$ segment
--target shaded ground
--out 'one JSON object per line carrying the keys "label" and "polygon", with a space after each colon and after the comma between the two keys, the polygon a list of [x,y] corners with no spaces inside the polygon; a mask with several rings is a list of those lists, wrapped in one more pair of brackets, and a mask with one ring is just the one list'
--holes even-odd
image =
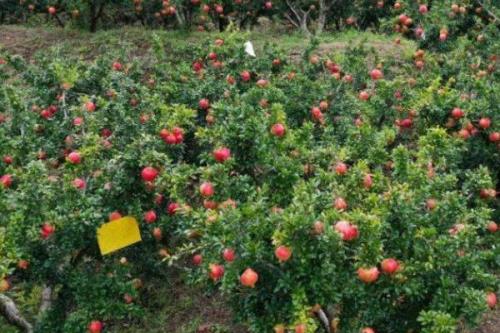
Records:
{"label": "shaded ground", "polygon": [[213,294],[205,294],[203,290],[183,284],[179,277],[174,277],[165,281],[157,281],[157,283],[148,283],[149,287],[142,295],[146,308],[146,314],[141,321],[133,323],[118,323],[108,328],[108,332],[119,333],[162,333],[166,332],[173,333],[248,333],[243,326],[234,324],[232,314],[224,297],[217,293]]}

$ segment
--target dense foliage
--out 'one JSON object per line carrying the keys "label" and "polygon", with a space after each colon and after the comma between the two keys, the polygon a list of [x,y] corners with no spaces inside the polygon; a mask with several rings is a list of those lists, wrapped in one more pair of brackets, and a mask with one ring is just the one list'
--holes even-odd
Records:
{"label": "dense foliage", "polygon": [[[240,27],[250,27],[257,24],[260,17],[266,17],[286,27],[299,29],[306,33],[315,32],[320,33],[325,30],[338,30],[345,27],[376,28],[383,25],[409,36],[424,40],[455,38],[458,32],[465,32],[474,27],[480,29],[484,24],[495,23],[497,27],[500,8],[496,1],[465,0],[459,1],[450,0],[430,1],[402,0],[395,1],[373,0],[221,0],[155,0],[151,1],[131,0],[7,0],[0,2],[0,23],[25,22],[40,24],[41,18],[45,16],[45,21],[60,26],[70,25],[96,31],[97,27],[106,28],[134,24],[140,24],[145,26],[204,30],[223,29],[231,22]],[[399,16],[394,20],[395,15]]]}
{"label": "dense foliage", "polygon": [[[0,291],[29,303],[42,287],[50,287],[52,304],[34,316],[35,332],[101,332],[101,325],[141,316],[141,285],[153,276],[162,276],[174,265],[188,271],[192,281],[227,293],[239,318],[254,332],[313,332],[319,330],[347,332],[453,332],[461,322],[474,326],[489,307],[495,307],[500,259],[497,226],[499,215],[497,194],[500,159],[500,97],[498,28],[493,24],[469,21],[468,26],[484,24],[482,31],[466,30],[461,22],[447,26],[447,38],[441,38],[439,14],[430,12],[414,22],[432,27],[413,54],[395,57],[360,43],[329,54],[319,53],[317,40],[313,39],[301,58],[290,58],[270,44],[253,57],[244,52],[245,34],[229,31],[212,40],[166,52],[161,39],[152,35],[155,58],[142,62],[117,54],[102,56],[92,63],[43,55],[31,62],[4,53],[0,59],[0,179]],[[100,256],[96,240],[96,227],[126,214],[140,219],[143,242],[109,256]],[[406,10],[409,18],[419,14]]]}

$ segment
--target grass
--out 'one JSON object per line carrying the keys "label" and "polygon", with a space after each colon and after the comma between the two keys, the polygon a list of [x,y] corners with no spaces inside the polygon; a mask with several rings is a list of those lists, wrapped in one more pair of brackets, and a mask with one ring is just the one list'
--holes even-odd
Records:
{"label": "grass", "polygon": [[[51,52],[61,57],[82,58],[90,61],[99,55],[120,52],[129,57],[141,57],[149,55],[152,37],[155,33],[167,45],[178,48],[196,44],[203,40],[224,37],[224,33],[214,32],[191,32],[156,30],[135,27],[131,27],[102,31],[93,34],[84,31],[55,28],[31,28],[19,26],[2,26],[2,34],[0,34],[0,50],[3,49],[12,54],[19,54],[25,57],[30,58],[40,52]],[[318,52],[325,54],[365,40],[368,46],[372,46],[382,53],[399,56],[408,56],[416,49],[412,41],[402,41],[400,47],[394,44],[394,36],[381,35],[370,32],[361,32],[354,30],[348,30],[343,32],[333,33],[325,33],[317,37],[320,43]],[[258,55],[266,43],[276,44],[286,54],[302,52],[308,45],[308,39],[300,33],[295,32],[286,34],[274,30],[270,31],[259,31],[243,32],[254,45]]]}

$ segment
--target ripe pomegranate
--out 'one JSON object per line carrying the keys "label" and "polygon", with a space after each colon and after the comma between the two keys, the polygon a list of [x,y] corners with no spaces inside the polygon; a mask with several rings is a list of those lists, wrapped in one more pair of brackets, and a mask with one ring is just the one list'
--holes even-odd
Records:
{"label": "ripe pomegranate", "polygon": [[94,112],[96,108],[95,102],[94,104],[92,101],[89,101],[85,103],[85,109],[89,112]]}
{"label": "ripe pomegranate", "polygon": [[311,114],[314,120],[318,121],[319,122],[323,122],[324,120],[324,116],[319,107],[313,107],[311,110]]}
{"label": "ripe pomegranate", "polygon": [[27,260],[21,259],[20,261],[19,259],[17,266],[18,268],[23,270],[27,270],[29,266],[29,262]]}
{"label": "ripe pomegranate", "polygon": [[275,250],[275,256],[278,258],[279,262],[284,262],[288,261],[291,257],[292,255],[292,251],[291,249],[283,245],[278,247]]}
{"label": "ripe pomegranate", "polygon": [[108,217],[110,222],[111,221],[112,221],[122,218],[122,217],[121,213],[117,211],[114,211],[110,213]]}
{"label": "ripe pomegranate", "polygon": [[460,232],[465,229],[465,225],[460,223],[456,223],[458,224],[453,225],[448,231],[451,236],[457,235]]}
{"label": "ripe pomegranate", "polygon": [[451,112],[451,116],[456,119],[459,119],[463,117],[464,115],[464,114],[463,110],[457,107],[455,107]]}
{"label": "ripe pomegranate", "polygon": [[117,71],[121,71],[123,69],[123,65],[119,62],[113,62],[112,67],[113,70]]}
{"label": "ripe pomegranate", "polygon": [[199,108],[203,110],[207,110],[210,106],[210,103],[208,99],[204,98],[199,101]]}
{"label": "ripe pomegranate", "polygon": [[246,82],[250,81],[251,77],[251,73],[250,72],[245,70],[246,71],[244,71],[240,73],[240,78],[241,76],[242,81]]}
{"label": "ripe pomegranate", "polygon": [[367,189],[371,188],[373,184],[372,176],[370,174],[366,174],[364,177],[363,182],[363,186]]}
{"label": "ripe pomegranate", "polygon": [[160,228],[159,227],[155,227],[152,232],[154,238],[158,241],[160,241],[162,238],[162,232]]}
{"label": "ripe pomegranate", "polygon": [[224,268],[222,265],[216,264],[210,264],[209,267],[209,277],[215,282],[219,280],[223,277],[224,273]]}
{"label": "ripe pomegranate", "polygon": [[358,236],[358,230],[357,226],[350,223],[346,221],[341,220],[336,223],[334,227],[336,232],[338,232],[341,236],[344,241],[350,241],[356,239]]}
{"label": "ripe pomegranate", "polygon": [[194,63],[193,61],[192,68],[196,73],[200,72],[203,68],[203,64],[199,61],[195,61]]}
{"label": "ripe pomegranate", "polygon": [[370,73],[370,75],[371,79],[375,81],[383,78],[383,74],[381,70],[377,69],[373,69]]}
{"label": "ripe pomegranate", "polygon": [[432,211],[433,210],[435,209],[437,205],[437,201],[435,199],[431,198],[426,201],[426,205],[427,209]]}
{"label": "ripe pomegranate", "polygon": [[498,225],[494,221],[490,221],[487,227],[488,231],[492,233],[495,233],[498,229]]}
{"label": "ripe pomegranate", "polygon": [[99,321],[91,321],[91,322],[88,327],[88,329],[89,333],[100,333],[102,330],[103,326],[101,322]]}
{"label": "ripe pomegranate", "polygon": [[11,286],[8,280],[4,278],[0,280],[0,292],[5,292],[9,290]]}
{"label": "ripe pomegranate", "polygon": [[214,201],[208,200],[204,200],[203,202],[203,206],[207,209],[211,209],[213,210],[217,209],[218,203]]}
{"label": "ripe pomegranate", "polygon": [[75,151],[68,154],[67,159],[70,163],[75,164],[79,164],[81,161],[81,156],[79,152]]}
{"label": "ripe pomegranate", "polygon": [[49,7],[48,8],[48,13],[51,15],[55,15],[57,11],[56,12],[56,8],[52,6],[51,6]]}
{"label": "ripe pomegranate", "polygon": [[229,148],[223,147],[224,148],[220,148],[213,151],[213,155],[216,161],[220,163],[224,162],[230,158],[231,153]]}
{"label": "ripe pomegranate", "polygon": [[151,210],[144,213],[144,219],[146,223],[150,224],[156,221],[157,217],[157,215],[155,211],[153,210]]}
{"label": "ripe pomegranate", "polygon": [[13,159],[12,156],[8,155],[6,155],[3,157],[3,161],[5,164],[9,164],[8,165],[13,163]]}
{"label": "ripe pomegranate", "polygon": [[370,97],[369,93],[368,92],[363,90],[363,91],[360,92],[358,97],[359,97],[360,100],[367,101]]}
{"label": "ripe pomegranate", "polygon": [[371,283],[375,282],[378,278],[380,273],[377,267],[364,268],[362,267],[357,270],[358,276],[360,280],[366,283]]}
{"label": "ripe pomegranate", "polygon": [[125,295],[124,293],[123,299],[126,304],[130,304],[132,303],[134,299],[133,298],[130,294],[126,293]]}
{"label": "ripe pomegranate", "polygon": [[341,197],[337,197],[334,202],[334,208],[340,211],[346,210],[348,206],[347,202]]}
{"label": "ripe pomegranate", "polygon": [[198,266],[200,266],[202,264],[203,258],[202,260],[202,256],[201,254],[197,254],[193,256],[192,261],[193,265]]}
{"label": "ripe pomegranate", "polygon": [[395,273],[395,272],[399,270],[400,266],[400,265],[397,260],[396,260],[392,258],[386,258],[388,259],[384,259],[381,263],[381,267],[383,272],[390,275]]}
{"label": "ripe pomegranate", "polygon": [[324,230],[324,223],[320,221],[315,221],[313,224],[313,232],[315,235],[319,235],[323,234]]}
{"label": "ripe pomegranate", "polygon": [[261,88],[265,88],[268,84],[270,82],[264,79],[259,79],[256,83],[257,86]]}
{"label": "ripe pomegranate", "polygon": [[419,28],[418,26],[415,30],[415,36],[418,38],[422,38],[422,37],[424,34],[424,30],[423,28],[419,26]]}
{"label": "ripe pomegranate", "polygon": [[302,323],[295,325],[295,333],[306,333],[307,331],[307,325],[303,323]]}
{"label": "ripe pomegranate", "polygon": [[178,203],[172,202],[173,203],[169,203],[169,205],[167,207],[167,213],[171,216],[175,215],[178,210],[179,208],[180,210],[180,205]]}
{"label": "ripe pomegranate", "polygon": [[328,109],[329,105],[327,101],[321,101],[319,104],[319,106],[322,111],[326,111]]}
{"label": "ripe pomegranate", "polygon": [[488,292],[486,296],[486,300],[489,307],[492,309],[496,306],[497,302],[497,297],[495,293],[491,292]]}
{"label": "ripe pomegranate", "polygon": [[496,194],[496,190],[493,188],[485,188],[480,190],[480,197],[483,199],[495,198]]}
{"label": "ripe pomegranate", "polygon": [[82,190],[86,188],[86,183],[84,179],[80,178],[75,178],[72,183],[75,188],[78,189]]}
{"label": "ripe pomegranate", "polygon": [[232,75],[228,74],[226,77],[226,82],[231,85],[235,84],[236,80],[235,79]]}
{"label": "ripe pomegranate", "polygon": [[200,185],[199,189],[200,193],[203,197],[209,197],[213,195],[214,193],[214,188],[212,183],[208,182],[204,182]]}
{"label": "ripe pomegranate", "polygon": [[484,117],[479,120],[479,127],[483,128],[481,129],[486,129],[490,127],[491,125],[491,119],[486,117]]}
{"label": "ripe pomegranate", "polygon": [[422,14],[426,14],[428,12],[428,8],[426,4],[421,4],[419,7],[419,12]]}
{"label": "ripe pomegranate", "polygon": [[243,286],[251,288],[254,288],[259,278],[259,275],[253,269],[249,268],[247,268],[240,277],[240,281]]}
{"label": "ripe pomegranate", "polygon": [[281,137],[285,135],[286,129],[284,125],[280,123],[275,123],[271,128],[271,132],[274,136],[279,137]]}
{"label": "ripe pomegranate", "polygon": [[213,61],[217,60],[217,54],[215,52],[211,52],[208,54],[208,58]]}
{"label": "ripe pomegranate", "polygon": [[375,333],[375,330],[369,327],[366,327],[362,329],[361,333]]}
{"label": "ripe pomegranate", "polygon": [[6,174],[0,177],[0,184],[5,188],[9,188],[12,184],[12,176],[10,174]]}
{"label": "ripe pomegranate", "polygon": [[40,233],[42,238],[44,239],[48,239],[55,231],[55,227],[48,223],[44,223],[41,228]]}
{"label": "ripe pomegranate", "polygon": [[500,141],[500,132],[491,132],[489,136],[489,141],[491,142],[495,142],[493,143]]}
{"label": "ripe pomegranate", "polygon": [[235,259],[235,253],[234,249],[228,248],[227,248],[223,250],[223,259],[228,262],[233,262]]}
{"label": "ripe pomegranate", "polygon": [[346,164],[342,162],[338,162],[335,167],[335,171],[337,174],[338,175],[345,175],[347,172],[348,168]]}
{"label": "ripe pomegranate", "polygon": [[80,126],[84,123],[84,119],[81,117],[77,117],[73,119],[73,125],[76,126]]}
{"label": "ripe pomegranate", "polygon": [[458,133],[459,137],[465,140],[469,138],[471,133],[466,129],[461,129]]}
{"label": "ripe pomegranate", "polygon": [[143,168],[141,172],[141,176],[144,182],[151,182],[155,180],[158,175],[158,171],[155,168],[151,167],[148,166],[148,167]]}

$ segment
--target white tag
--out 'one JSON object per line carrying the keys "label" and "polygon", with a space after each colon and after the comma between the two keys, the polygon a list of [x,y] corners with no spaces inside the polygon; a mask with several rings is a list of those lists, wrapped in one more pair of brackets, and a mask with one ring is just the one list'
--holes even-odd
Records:
{"label": "white tag", "polygon": [[245,48],[245,52],[251,56],[253,57],[257,57],[256,56],[253,45],[250,41],[248,41],[244,44]]}

